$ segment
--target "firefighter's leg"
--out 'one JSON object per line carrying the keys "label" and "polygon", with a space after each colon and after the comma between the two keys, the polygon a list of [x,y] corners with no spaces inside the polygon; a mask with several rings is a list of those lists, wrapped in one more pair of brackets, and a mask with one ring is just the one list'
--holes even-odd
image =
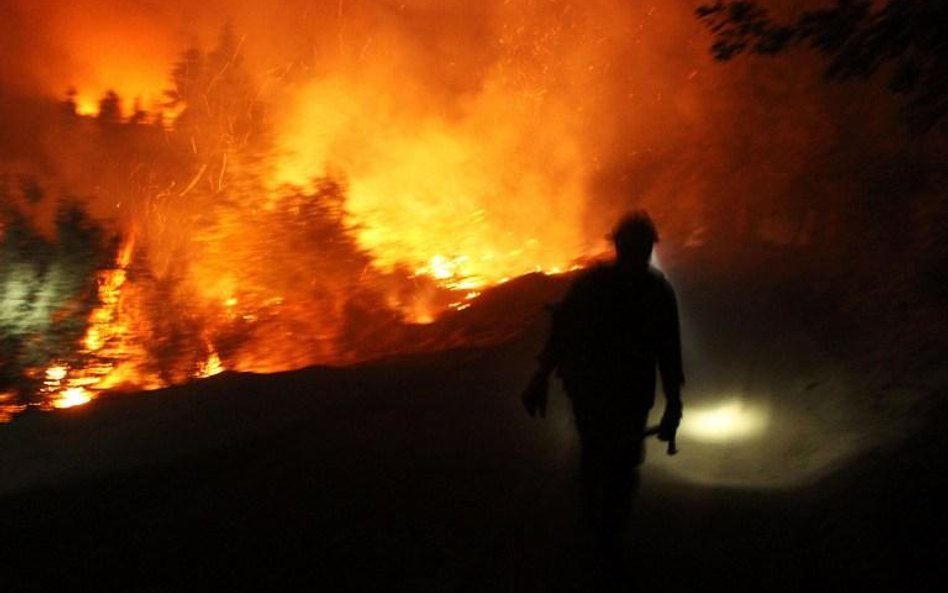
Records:
{"label": "firefighter's leg", "polygon": [[639,489],[640,481],[640,473],[639,468],[644,458],[642,433],[648,413],[637,413],[631,418],[627,418],[611,433],[607,444],[606,467],[603,473],[602,534],[601,545],[604,559],[613,566],[620,567],[624,564],[627,536],[630,526],[633,505]]}
{"label": "firefighter's leg", "polygon": [[604,471],[604,461],[603,442],[599,435],[592,431],[580,434],[580,441],[581,445],[579,475],[585,522],[597,537],[601,529],[602,521],[602,514]]}

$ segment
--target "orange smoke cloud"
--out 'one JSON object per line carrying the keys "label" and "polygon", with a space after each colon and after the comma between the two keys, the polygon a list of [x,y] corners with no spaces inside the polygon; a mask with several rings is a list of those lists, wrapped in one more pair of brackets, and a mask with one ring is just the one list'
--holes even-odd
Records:
{"label": "orange smoke cloud", "polygon": [[[349,186],[348,210],[363,228],[360,239],[385,267],[401,262],[428,273],[436,265],[444,276],[470,277],[475,283],[496,281],[536,269],[563,269],[577,258],[603,248],[600,232],[587,241],[587,206],[593,183],[612,157],[609,142],[619,121],[612,102],[616,86],[641,89],[652,84],[630,72],[624,81],[616,76],[626,68],[619,62],[636,31],[636,12],[615,3],[521,2],[496,5],[489,18],[489,32],[480,39],[480,57],[471,64],[457,61],[464,52],[450,46],[439,54],[438,33],[428,30],[429,37],[408,37],[404,29],[377,29],[357,57],[339,56],[330,74],[303,84],[288,109],[278,115],[281,155],[277,181],[296,183],[324,174],[343,175]],[[433,63],[432,51],[444,61],[434,67],[437,77],[417,65]]]}
{"label": "orange smoke cloud", "polygon": [[[300,182],[328,173],[346,178],[352,219],[362,227],[360,239],[386,267],[400,260],[415,269],[429,268],[437,257],[441,268],[493,280],[534,268],[559,268],[573,259],[606,248],[601,236],[619,212],[633,206],[649,206],[662,226],[686,235],[700,226],[727,197],[721,192],[735,182],[743,195],[763,186],[771,193],[788,190],[808,166],[812,149],[833,141],[835,132],[814,67],[790,77],[790,67],[713,64],[708,54],[708,38],[688,4],[619,0],[534,0],[471,2],[463,0],[256,0],[188,2],[22,0],[4,3],[0,28],[0,78],[5,88],[28,88],[57,99],[75,85],[81,112],[90,112],[108,87],[117,90],[127,113],[136,97],[147,110],[161,102],[173,63],[188,46],[211,47],[225,21],[234,24],[248,68],[256,75],[261,99],[268,103],[278,149],[272,182]],[[753,154],[766,161],[739,176]],[[769,133],[749,139],[749,130],[766,125]]]}
{"label": "orange smoke cloud", "polygon": [[[769,225],[771,235],[797,240],[815,218],[811,201],[787,199],[810,179],[830,178],[840,97],[830,97],[812,64],[790,76],[798,65],[713,64],[706,37],[688,4],[622,0],[401,0],[313,0],[165,2],[23,0],[0,6],[0,99],[17,107],[0,110],[0,178],[45,236],[55,235],[55,200],[74,198],[111,233],[135,240],[135,249],[98,279],[100,307],[90,319],[84,354],[109,360],[99,366],[71,367],[56,388],[95,376],[101,389],[123,384],[148,388],[230,369],[267,372],[318,363],[348,362],[406,347],[411,322],[430,321],[449,306],[462,309],[480,288],[536,269],[558,271],[608,248],[604,235],[621,210],[648,207],[669,243],[700,245],[711,229],[749,233]],[[75,86],[79,112],[92,114],[106,89],[118,91],[127,116],[133,100],[152,113],[159,112],[175,66],[191,46],[194,77],[178,76],[182,117],[168,127],[138,126],[66,116],[53,102]],[[30,202],[29,179],[55,196]],[[226,22],[236,36],[217,39]]]}

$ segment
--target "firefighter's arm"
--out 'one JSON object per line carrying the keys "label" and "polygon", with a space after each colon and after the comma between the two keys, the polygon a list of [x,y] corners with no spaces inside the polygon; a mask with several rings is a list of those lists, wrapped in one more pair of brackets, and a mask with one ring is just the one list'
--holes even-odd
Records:
{"label": "firefighter's arm", "polygon": [[556,310],[552,308],[552,320],[550,334],[542,350],[537,359],[538,366],[521,396],[523,404],[531,418],[538,414],[541,418],[545,417],[549,384],[549,376],[558,364],[560,345],[559,329],[556,320]]}
{"label": "firefighter's arm", "polygon": [[664,412],[659,425],[658,439],[662,441],[674,441],[682,417],[683,409],[680,393],[680,388],[671,389],[665,388],[664,390],[666,399]]}
{"label": "firefighter's arm", "polygon": [[685,381],[684,376],[681,350],[680,327],[676,300],[673,290],[668,285],[668,294],[666,303],[665,322],[660,343],[658,360],[659,372],[665,397],[665,408],[661,422],[658,436],[660,440],[673,442],[682,417],[683,407],[681,396],[681,389]]}
{"label": "firefighter's arm", "polygon": [[538,413],[541,418],[545,417],[549,384],[549,372],[544,372],[542,367],[535,372],[526,388],[521,395],[521,399],[529,415],[534,418]]}

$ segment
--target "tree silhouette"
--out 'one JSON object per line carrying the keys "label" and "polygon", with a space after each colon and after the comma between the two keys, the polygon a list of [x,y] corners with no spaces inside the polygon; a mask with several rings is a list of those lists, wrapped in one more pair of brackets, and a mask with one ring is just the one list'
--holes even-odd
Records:
{"label": "tree silhouette", "polygon": [[715,36],[712,51],[717,59],[724,61],[746,52],[772,56],[795,46],[810,47],[830,59],[825,75],[831,80],[865,79],[884,69],[889,73],[888,89],[905,97],[905,116],[911,130],[918,133],[927,132],[943,122],[948,111],[948,22],[948,3],[941,0],[890,0],[880,6],[869,0],[838,0],[832,8],[804,11],[794,23],[776,23],[760,3],[752,1],[721,1],[697,8],[697,15]]}
{"label": "tree silhouette", "polygon": [[119,124],[122,122],[121,99],[115,91],[109,89],[99,102],[98,120],[107,124]]}
{"label": "tree silhouette", "polygon": [[203,52],[198,48],[192,46],[183,53],[181,58],[174,66],[171,73],[172,88],[164,92],[168,100],[167,106],[172,108],[185,110],[190,106],[198,104],[198,99],[201,95],[201,91],[205,77],[205,58]]}
{"label": "tree silhouette", "polygon": [[89,315],[98,302],[95,273],[107,265],[111,249],[105,240],[103,231],[76,202],[66,201],[57,206],[55,221],[57,238],[54,242],[45,238],[36,230],[27,213],[13,206],[9,199],[0,210],[0,296],[0,390],[14,389],[24,401],[35,397],[43,378],[42,372],[54,361],[78,363],[81,356],[79,345],[88,325]]}
{"label": "tree silhouette", "polygon": [[77,99],[78,92],[75,87],[68,87],[65,98],[61,104],[64,113],[70,116],[76,116],[78,107],[76,97]]}
{"label": "tree silhouette", "polygon": [[172,69],[172,88],[166,91],[167,106],[179,112],[174,121],[174,137],[195,157],[194,171],[190,172],[192,179],[204,176],[211,182],[203,186],[211,189],[217,202],[239,199],[242,203],[255,198],[262,199],[264,171],[270,145],[265,122],[263,104],[259,101],[256,85],[243,65],[241,41],[228,23],[223,27],[215,47],[206,53],[195,47],[188,49]]}
{"label": "tree silhouette", "polygon": [[141,97],[137,97],[134,102],[132,112],[128,119],[128,123],[134,125],[147,123],[149,114],[143,107]]}

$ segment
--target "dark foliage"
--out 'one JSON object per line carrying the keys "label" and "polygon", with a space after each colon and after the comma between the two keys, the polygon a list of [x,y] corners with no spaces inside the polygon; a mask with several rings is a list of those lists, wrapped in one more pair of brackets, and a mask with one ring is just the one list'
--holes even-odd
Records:
{"label": "dark foliage", "polygon": [[209,52],[193,47],[184,52],[172,70],[171,78],[172,88],[165,92],[168,107],[181,110],[175,120],[175,128],[193,150],[202,158],[219,158],[221,154],[231,154],[252,151],[259,144],[265,132],[263,105],[258,99],[258,91],[252,77],[243,66],[242,42],[229,24],[222,29],[215,47]]}
{"label": "dark foliage", "polygon": [[55,219],[56,241],[47,239],[35,229],[28,213],[9,204],[14,200],[10,199],[0,212],[0,299],[3,309],[0,313],[0,390],[14,389],[24,399],[33,398],[42,380],[42,371],[55,361],[74,363],[80,354],[79,345],[87,329],[89,314],[98,303],[97,272],[107,266],[113,247],[105,238],[103,231],[76,202],[64,201],[58,206]]}
{"label": "dark foliage", "polygon": [[99,109],[98,120],[106,124],[117,124],[121,123],[122,118],[121,99],[115,91],[109,89],[99,102]]}
{"label": "dark foliage", "polygon": [[948,111],[948,23],[948,3],[938,0],[892,0],[875,9],[870,0],[838,0],[832,8],[803,12],[793,24],[776,23],[765,8],[752,1],[721,1],[697,8],[697,15],[715,36],[712,51],[718,60],[728,60],[744,52],[766,55],[774,55],[796,46],[810,47],[830,59],[825,75],[835,81],[869,77],[883,69],[888,75],[888,89],[905,97],[905,115],[911,130],[917,133],[927,132],[943,122]]}

